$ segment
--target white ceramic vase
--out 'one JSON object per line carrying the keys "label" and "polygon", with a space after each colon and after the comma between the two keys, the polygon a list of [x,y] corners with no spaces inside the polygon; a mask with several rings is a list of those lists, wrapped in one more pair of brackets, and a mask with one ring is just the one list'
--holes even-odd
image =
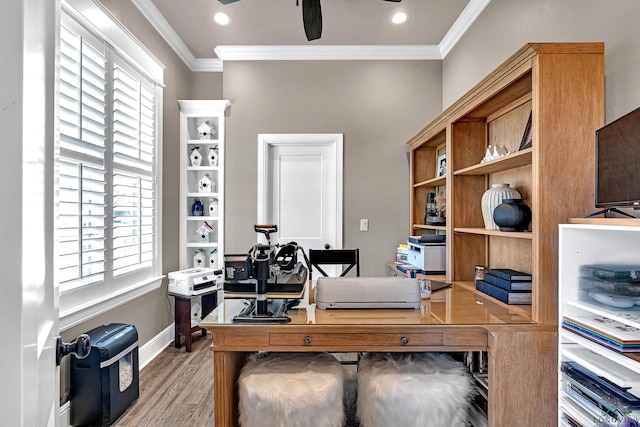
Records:
{"label": "white ceramic vase", "polygon": [[499,230],[499,228],[493,219],[493,212],[497,206],[501,204],[503,199],[508,199],[521,198],[521,194],[516,190],[510,187],[509,184],[492,184],[491,188],[484,193],[481,200],[481,204],[484,223],[487,230]]}

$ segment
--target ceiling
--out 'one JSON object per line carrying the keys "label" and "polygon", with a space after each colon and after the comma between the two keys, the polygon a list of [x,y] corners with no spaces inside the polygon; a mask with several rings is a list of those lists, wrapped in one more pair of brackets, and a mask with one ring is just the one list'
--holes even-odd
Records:
{"label": "ceiling", "polygon": [[[403,0],[399,3],[379,0],[322,0],[323,29],[321,38],[310,42],[306,38],[302,21],[302,6],[296,6],[296,0],[241,0],[224,6],[217,0],[131,0],[135,4],[193,71],[222,71],[222,62],[230,60],[327,60],[366,59],[411,60],[442,59],[455,44],[491,0]],[[212,18],[216,12],[225,12],[232,18],[231,24],[222,28]],[[408,13],[408,19],[404,24],[396,25],[390,22],[391,14],[397,11]]]}

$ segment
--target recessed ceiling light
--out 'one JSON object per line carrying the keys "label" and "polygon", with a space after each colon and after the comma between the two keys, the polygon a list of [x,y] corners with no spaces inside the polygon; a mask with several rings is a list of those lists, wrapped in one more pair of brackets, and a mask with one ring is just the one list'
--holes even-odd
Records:
{"label": "recessed ceiling light", "polygon": [[402,12],[396,12],[391,18],[391,22],[395,24],[399,24],[403,23],[408,19],[408,15],[406,13]]}
{"label": "recessed ceiling light", "polygon": [[229,25],[232,21],[230,16],[225,13],[221,12],[219,12],[215,14],[213,18],[215,22],[219,25],[224,26]]}

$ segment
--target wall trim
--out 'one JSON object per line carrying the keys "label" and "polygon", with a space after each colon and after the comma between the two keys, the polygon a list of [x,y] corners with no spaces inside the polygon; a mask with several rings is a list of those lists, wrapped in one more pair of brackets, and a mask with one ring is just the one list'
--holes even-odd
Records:
{"label": "wall trim", "polygon": [[[174,338],[175,323],[172,323],[166,328],[139,348],[139,372],[146,366],[166,348],[173,342]],[[71,427],[70,410],[70,401],[68,401],[59,407],[59,427]]]}

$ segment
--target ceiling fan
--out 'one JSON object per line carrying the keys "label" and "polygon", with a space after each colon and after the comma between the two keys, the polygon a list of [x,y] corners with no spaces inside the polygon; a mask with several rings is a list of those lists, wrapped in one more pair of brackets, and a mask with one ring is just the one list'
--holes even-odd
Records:
{"label": "ceiling fan", "polygon": [[[321,0],[302,0],[302,5],[303,23],[307,40],[310,41],[315,40],[320,38],[322,33],[322,19]],[[240,0],[217,0],[221,3],[226,5]],[[400,2],[402,0],[385,0],[383,1]],[[299,5],[300,0],[296,0],[296,5]]]}

